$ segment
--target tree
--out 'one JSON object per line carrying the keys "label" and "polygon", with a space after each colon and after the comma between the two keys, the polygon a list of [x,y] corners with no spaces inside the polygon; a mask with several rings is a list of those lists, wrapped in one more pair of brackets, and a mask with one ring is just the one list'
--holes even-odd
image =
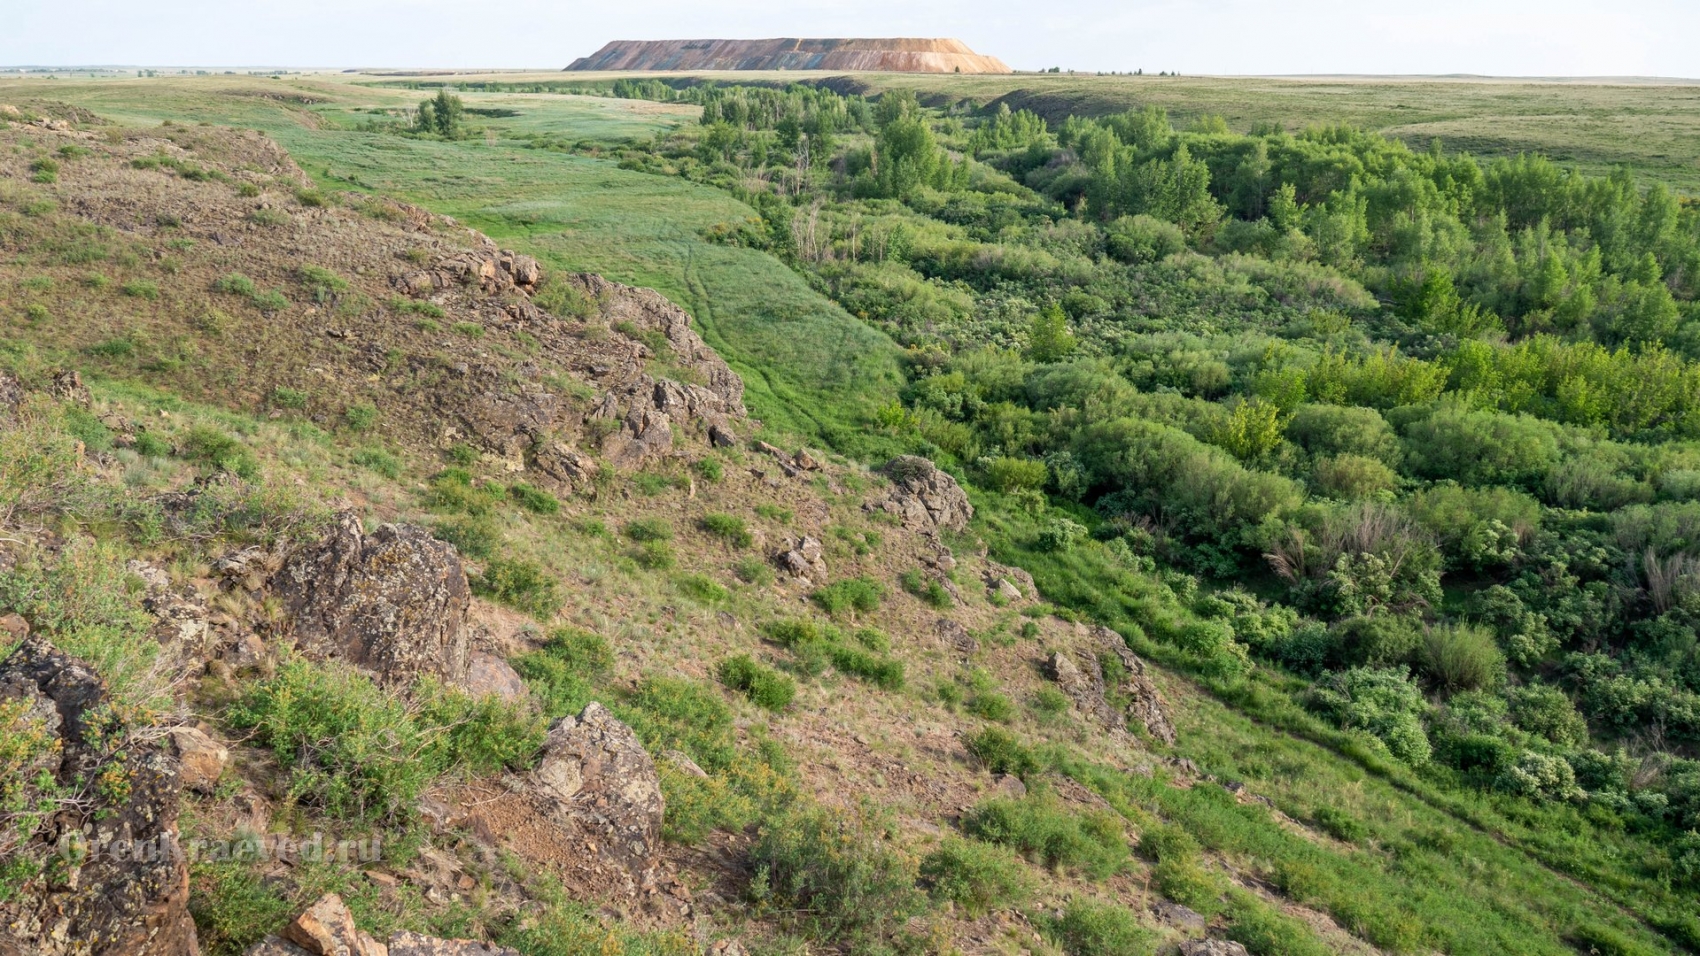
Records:
{"label": "tree", "polygon": [[1052,303],[1034,317],[1030,330],[1026,356],[1033,361],[1040,363],[1059,362],[1073,352],[1076,346],[1075,337],[1068,327],[1066,317],[1060,305]]}
{"label": "tree", "polygon": [[434,134],[446,139],[457,139],[465,136],[464,117],[464,104],[460,97],[450,94],[446,88],[440,90],[436,97],[422,101],[419,105],[415,128],[418,132]]}

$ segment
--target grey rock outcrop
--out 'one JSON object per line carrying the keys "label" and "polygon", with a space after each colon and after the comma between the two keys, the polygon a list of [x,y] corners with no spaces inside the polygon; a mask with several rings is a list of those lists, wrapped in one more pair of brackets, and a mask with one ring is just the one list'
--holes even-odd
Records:
{"label": "grey rock outcrop", "polygon": [[966,495],[953,477],[923,457],[906,455],[895,458],[886,464],[882,470],[892,483],[891,491],[885,499],[867,504],[866,509],[883,511],[897,516],[904,527],[912,531],[933,532],[942,529],[960,531],[966,528],[973,515],[973,510]]}
{"label": "grey rock outcrop", "polygon": [[574,826],[595,844],[598,857],[612,860],[640,884],[649,882],[660,846],[664,802],[656,766],[633,731],[599,703],[591,702],[579,715],[560,718],[549,730],[539,764],[534,771],[535,790],[556,822]]}
{"label": "grey rock outcrop", "polygon": [[[96,724],[109,695],[95,672],[40,638],[27,638],[0,665],[0,701],[11,702],[9,721],[0,730],[13,740],[33,739],[46,744],[25,776],[30,780],[44,774],[67,792],[82,790],[80,782],[105,775],[127,781],[127,787],[92,790],[85,800],[58,804],[18,846],[4,847],[7,857],[26,854],[44,857],[62,847],[87,849],[47,876],[30,878],[0,905],[0,952],[16,951],[34,956],[194,956],[199,952],[195,928],[187,909],[189,887],[187,865],[176,849],[179,787],[177,759],[146,735],[129,735],[116,744],[104,739],[111,730]],[[25,797],[33,801],[47,797],[30,785]]]}
{"label": "grey rock outcrop", "polygon": [[301,652],[312,658],[342,660],[369,671],[388,684],[408,684],[427,674],[457,685],[468,676],[470,649],[466,617],[471,598],[470,585],[456,550],[419,527],[387,524],[368,534],[355,513],[343,513],[326,539],[296,550],[272,579],[272,590],[280,600],[287,617],[286,628]]}

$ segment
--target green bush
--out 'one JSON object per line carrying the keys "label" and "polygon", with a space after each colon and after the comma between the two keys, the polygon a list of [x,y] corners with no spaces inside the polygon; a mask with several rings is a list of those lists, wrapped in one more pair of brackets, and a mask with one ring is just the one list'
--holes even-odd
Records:
{"label": "green bush", "polygon": [[563,604],[556,581],[547,575],[539,565],[526,560],[495,557],[489,559],[482,574],[472,582],[475,593],[489,597],[543,621],[553,618]]}
{"label": "green bush", "polygon": [[209,425],[198,425],[193,427],[181,442],[182,453],[186,458],[236,475],[245,479],[253,479],[259,475],[259,464],[249,449],[236,439]]}
{"label": "green bush", "polygon": [[1131,912],[1122,907],[1085,899],[1077,899],[1070,902],[1060,917],[1047,918],[1043,924],[1047,934],[1054,938],[1068,956],[1132,956],[1155,953],[1157,937],[1141,926]]}
{"label": "green bush", "polygon": [[1426,633],[1420,655],[1421,669],[1441,688],[1449,692],[1494,689],[1504,683],[1506,663],[1491,631],[1481,626],[1464,624],[1433,625]]}
{"label": "green bush", "polygon": [[782,710],[794,699],[796,691],[795,683],[788,677],[758,663],[748,655],[738,655],[722,662],[718,669],[719,680],[729,687],[742,693],[754,703],[768,710]]}
{"label": "green bush", "polygon": [[348,406],[344,412],[344,422],[352,431],[361,432],[369,431],[376,423],[379,417],[379,412],[375,405],[369,402],[361,402]]}
{"label": "green bush", "polygon": [[1361,843],[1369,834],[1368,826],[1348,812],[1329,806],[1319,807],[1314,816],[1316,823],[1326,832],[1337,839],[1350,843]]}
{"label": "green bush", "polygon": [[1284,915],[1246,891],[1235,889],[1229,893],[1228,924],[1225,933],[1227,938],[1242,943],[1253,956],[1328,956],[1333,951],[1319,941],[1304,921]]}
{"label": "green bush", "polygon": [[560,628],[551,632],[548,641],[538,650],[515,656],[510,662],[542,704],[545,715],[555,717],[580,711],[591,699],[594,685],[604,680],[614,665],[614,656],[607,642],[596,634],[572,628]]}
{"label": "green bush", "polygon": [[1031,896],[1035,883],[1013,852],[1004,847],[948,836],[922,860],[919,873],[929,892],[936,899],[950,901],[963,907],[970,916],[979,916],[996,909],[1019,905]]}
{"label": "green bush", "polygon": [[559,513],[560,502],[550,493],[524,482],[516,482],[508,488],[509,497],[526,510],[535,514],[547,515]]}
{"label": "green bush", "polygon": [[723,540],[737,548],[749,548],[753,543],[753,536],[742,519],[732,515],[715,513],[706,515],[701,520],[701,527],[708,533]]}
{"label": "green bush", "polygon": [[1007,723],[1014,718],[1016,711],[1014,706],[1007,696],[993,690],[984,690],[971,695],[966,702],[966,710],[971,714],[986,720],[1002,723]]}
{"label": "green bush", "polygon": [[687,574],[678,579],[678,586],[683,593],[702,604],[715,605],[722,604],[730,599],[730,592],[712,579],[702,574]]}
{"label": "green bush", "polygon": [[733,567],[734,574],[744,583],[760,587],[765,587],[775,582],[775,574],[765,561],[755,557],[746,557],[738,560]]}
{"label": "green bush", "polygon": [[1225,887],[1221,879],[1201,866],[1201,848],[1192,836],[1175,825],[1154,825],[1143,832],[1139,847],[1142,854],[1153,861],[1152,882],[1156,889],[1168,898],[1206,915],[1215,914],[1220,908],[1220,899]]}
{"label": "green bush", "polygon": [[434,743],[421,730],[401,698],[382,689],[351,668],[289,660],[271,678],[251,685],[227,713],[235,728],[252,731],[254,742],[271,750],[288,779],[286,799],[320,808],[332,816],[373,822],[406,818],[436,771],[428,757]]}
{"label": "green bush", "polygon": [[639,567],[648,570],[669,570],[677,563],[673,548],[664,540],[645,540],[640,543],[632,553],[632,558]]}
{"label": "green bush", "polygon": [[1037,793],[1020,799],[996,798],[980,804],[964,815],[961,825],[965,833],[975,838],[1011,847],[1029,858],[1048,866],[1080,871],[1099,880],[1120,871],[1126,862],[1127,850],[1120,817],[1106,811],[1069,812],[1054,798]]}
{"label": "green bush", "polygon": [[846,612],[853,616],[857,613],[870,613],[878,609],[884,595],[884,589],[879,583],[867,577],[858,577],[838,581],[817,590],[811,594],[811,599],[829,614],[836,616]]}
{"label": "green bush", "polygon": [[500,529],[489,518],[477,517],[464,517],[436,523],[432,531],[436,537],[453,545],[463,554],[480,559],[486,559],[492,556],[501,544],[502,536]]}
{"label": "green bush", "polygon": [[1367,733],[1397,759],[1413,766],[1419,766],[1427,762],[1432,750],[1422,721],[1429,707],[1420,690],[1408,680],[1405,669],[1354,668],[1334,675],[1312,692],[1312,702],[1317,709],[1330,716],[1343,728]]}
{"label": "green bush", "polygon": [[526,770],[544,742],[546,728],[544,718],[524,703],[510,703],[493,694],[474,698],[451,687],[441,686],[432,681],[423,681],[413,693],[422,703],[418,719],[420,725],[433,731],[426,753],[426,762],[433,767],[460,769],[475,775],[484,775],[506,770]]}
{"label": "green bush", "polygon": [[655,517],[634,520],[628,523],[624,529],[627,537],[636,542],[663,542],[672,540],[674,533],[670,524],[664,518]]}
{"label": "green bush", "polygon": [[883,823],[862,810],[839,814],[821,807],[793,808],[763,826],[749,854],[756,873],[749,894],[759,903],[772,901],[822,943],[841,943],[863,949],[906,934],[902,924],[925,909],[925,900],[915,886],[917,863],[883,838]]}
{"label": "green bush", "polygon": [[150,300],[156,300],[160,294],[159,286],[154,282],[140,279],[127,281],[120,286],[120,290],[123,295]]}
{"label": "green bush", "polygon": [[214,282],[213,287],[215,291],[233,294],[251,298],[255,296],[257,291],[256,283],[249,277],[240,273],[231,273],[221,277]]}
{"label": "green bush", "polygon": [[827,654],[834,667],[842,672],[866,681],[886,690],[901,690],[905,681],[905,667],[901,661],[874,654],[858,648],[835,643],[828,647]]}
{"label": "green bush", "polygon": [[693,462],[692,468],[700,478],[711,484],[720,482],[724,476],[724,466],[718,458],[706,457]]}
{"label": "green bush", "polygon": [[281,408],[296,410],[304,409],[307,405],[309,397],[307,392],[293,388],[283,387],[278,387],[271,393],[271,400],[273,404]]}
{"label": "green bush", "polygon": [[1066,518],[1058,518],[1048,521],[1039,532],[1035,545],[1038,550],[1048,552],[1066,551],[1076,543],[1086,537],[1088,529],[1076,522]]}
{"label": "green bush", "polygon": [[1398,477],[1392,469],[1376,459],[1350,454],[1342,454],[1337,456],[1319,459],[1313,468],[1313,479],[1318,490],[1330,497],[1351,501],[1378,497],[1394,490],[1398,485]]}
{"label": "green bush", "polygon": [[911,569],[900,574],[900,584],[905,591],[917,597],[930,606],[942,610],[953,606],[954,602],[949,592],[938,580],[927,577],[918,569]]}
{"label": "green bush", "polygon": [[378,448],[358,449],[352,456],[352,461],[357,465],[368,468],[392,480],[399,478],[403,471],[403,463],[396,455],[384,449]]}
{"label": "green bush", "polygon": [[1033,752],[1012,733],[1002,728],[993,726],[968,735],[964,739],[966,750],[992,774],[1008,774],[1024,778],[1037,772],[1041,768]]}

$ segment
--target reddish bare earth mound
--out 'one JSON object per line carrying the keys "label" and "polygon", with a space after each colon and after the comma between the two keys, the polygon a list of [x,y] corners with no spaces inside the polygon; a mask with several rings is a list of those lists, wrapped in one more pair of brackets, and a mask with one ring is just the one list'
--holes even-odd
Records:
{"label": "reddish bare earth mound", "polygon": [[566,69],[580,71],[765,70],[828,70],[982,74],[1014,72],[996,57],[981,56],[957,39],[942,38],[805,39],[778,38],[758,40],[705,39],[650,41],[612,41],[591,56],[578,59]]}

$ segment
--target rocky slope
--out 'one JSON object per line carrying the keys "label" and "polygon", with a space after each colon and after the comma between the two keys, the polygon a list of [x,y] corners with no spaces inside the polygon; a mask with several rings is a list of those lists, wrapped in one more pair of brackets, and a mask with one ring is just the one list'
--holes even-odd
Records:
{"label": "rocky slope", "polygon": [[931,73],[998,74],[1014,72],[996,57],[980,55],[959,40],[944,38],[806,39],[778,38],[761,40],[706,39],[650,41],[612,41],[588,57],[578,58],[566,69],[574,71],[819,70]]}
{"label": "rocky slope", "polygon": [[[965,953],[1052,952],[1051,921],[1084,897],[1112,900],[1157,939],[1195,951],[1224,925],[1158,900],[1132,866],[1097,881],[1038,856],[998,856],[1036,905],[914,907],[919,860],[947,844],[975,805],[1002,800],[1091,826],[1105,854],[1125,859],[1140,837],[1097,793],[1035,761],[1027,748],[1061,747],[1102,767],[1187,789],[1208,777],[1176,754],[1170,678],[1141,662],[1115,633],[1054,615],[1023,572],[989,561],[964,490],[924,458],[904,456],[874,470],[801,447],[745,416],[741,382],[662,296],[588,275],[557,274],[447,219],[377,197],[318,194],[284,153],[257,135],[207,127],[134,130],[61,122],[0,130],[0,277],[16,315],[0,374],[0,954],[130,954],[552,954],[614,951],[639,932],[652,952],[793,951],[799,933],[830,952],[926,937]],[[305,839],[317,833],[340,845],[381,836],[402,848],[368,858],[65,855],[66,841],[163,847]],[[812,909],[857,875],[829,870],[847,846],[898,876],[890,915],[872,903],[842,915],[857,931],[823,930]],[[1353,952],[1367,948],[1248,877],[1243,885]],[[823,888],[781,867],[789,853],[821,851]],[[816,819],[831,820],[820,843],[786,844]]]}

